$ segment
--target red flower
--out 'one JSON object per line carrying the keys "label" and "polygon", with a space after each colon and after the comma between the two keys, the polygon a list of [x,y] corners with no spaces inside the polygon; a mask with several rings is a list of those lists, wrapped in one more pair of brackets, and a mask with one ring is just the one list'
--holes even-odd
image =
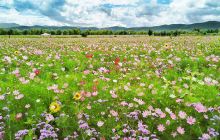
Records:
{"label": "red flower", "polygon": [[40,70],[37,69],[33,72],[37,75],[41,74],[40,73]]}
{"label": "red flower", "polygon": [[94,85],[92,88],[93,92],[96,92],[97,90],[97,86]]}
{"label": "red flower", "polygon": [[117,57],[114,62],[116,64],[114,65],[119,65],[120,59],[121,58]]}
{"label": "red flower", "polygon": [[86,54],[86,58],[92,58],[93,56],[93,54]]}

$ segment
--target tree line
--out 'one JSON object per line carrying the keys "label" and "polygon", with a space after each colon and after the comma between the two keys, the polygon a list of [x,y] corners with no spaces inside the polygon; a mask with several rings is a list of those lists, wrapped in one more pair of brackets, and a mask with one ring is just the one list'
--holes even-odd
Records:
{"label": "tree line", "polygon": [[84,37],[86,37],[88,35],[147,35],[152,36],[150,35],[159,36],[178,36],[182,34],[199,34],[203,35],[210,34],[214,34],[212,33],[218,34],[220,30],[216,29],[215,30],[213,29],[204,30],[198,29],[194,29],[191,31],[177,31],[179,30],[171,31],[155,31],[151,30],[143,31],[125,30],[118,31],[106,30],[88,30],[72,29],[56,30],[38,29],[30,29],[26,30],[14,29],[0,29],[0,35],[40,35],[44,33],[47,33],[53,35],[81,35]]}

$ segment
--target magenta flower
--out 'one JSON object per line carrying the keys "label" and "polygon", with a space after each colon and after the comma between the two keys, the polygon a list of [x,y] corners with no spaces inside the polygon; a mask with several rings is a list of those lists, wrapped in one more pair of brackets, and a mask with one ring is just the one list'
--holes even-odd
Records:
{"label": "magenta flower", "polygon": [[191,125],[195,124],[196,120],[196,119],[191,116],[189,117],[187,117],[187,123]]}

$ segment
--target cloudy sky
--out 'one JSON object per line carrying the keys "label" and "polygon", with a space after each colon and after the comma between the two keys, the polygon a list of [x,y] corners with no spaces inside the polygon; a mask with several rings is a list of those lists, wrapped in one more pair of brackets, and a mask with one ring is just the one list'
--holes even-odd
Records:
{"label": "cloudy sky", "polygon": [[0,0],[0,23],[17,23],[23,25],[52,25],[61,26],[65,25],[74,26],[90,26],[99,27],[120,26],[129,27],[152,26],[166,24],[187,23],[187,24],[212,20],[216,21],[220,21],[220,0]]}

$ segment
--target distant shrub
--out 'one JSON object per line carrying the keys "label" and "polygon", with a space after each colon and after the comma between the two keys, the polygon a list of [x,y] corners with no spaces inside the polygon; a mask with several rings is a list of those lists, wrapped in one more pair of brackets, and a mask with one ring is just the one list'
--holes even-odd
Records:
{"label": "distant shrub", "polygon": [[148,30],[148,35],[151,36],[153,35],[153,31],[152,30]]}
{"label": "distant shrub", "polygon": [[84,32],[82,33],[81,34],[82,37],[87,37],[88,35],[88,33],[86,32]]}

